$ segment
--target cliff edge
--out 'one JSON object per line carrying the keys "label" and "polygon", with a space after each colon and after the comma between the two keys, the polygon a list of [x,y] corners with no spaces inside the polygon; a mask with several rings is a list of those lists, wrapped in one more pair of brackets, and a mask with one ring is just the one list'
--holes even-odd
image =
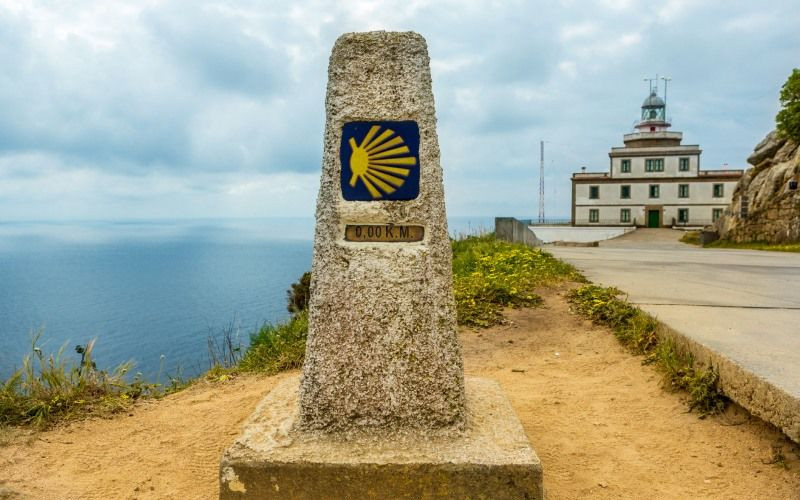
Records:
{"label": "cliff edge", "polygon": [[764,241],[771,243],[786,243],[800,241],[800,189],[797,184],[800,179],[800,148],[793,140],[782,137],[773,129],[756,147],[747,160],[754,167],[747,170],[741,178],[734,192],[731,204],[726,212],[715,224],[721,238],[737,242]]}

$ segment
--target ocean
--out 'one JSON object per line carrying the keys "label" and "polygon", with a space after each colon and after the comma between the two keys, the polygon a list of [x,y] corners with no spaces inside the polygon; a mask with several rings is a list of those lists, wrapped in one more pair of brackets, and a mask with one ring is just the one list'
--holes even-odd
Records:
{"label": "ocean", "polygon": [[[147,380],[154,381],[160,375],[162,383],[168,376],[193,377],[208,369],[208,338],[219,338],[226,329],[247,346],[250,334],[265,323],[287,320],[286,291],[311,265],[314,218],[278,218],[274,219],[168,221],[0,223],[0,378],[6,378],[19,366],[24,355],[30,352],[32,336],[40,332],[39,346],[46,353],[63,348],[66,359],[80,359],[74,348],[96,338],[94,358],[99,368],[110,368],[129,361]],[[493,219],[486,217],[451,217],[448,222],[450,234],[468,234],[493,229]]]}

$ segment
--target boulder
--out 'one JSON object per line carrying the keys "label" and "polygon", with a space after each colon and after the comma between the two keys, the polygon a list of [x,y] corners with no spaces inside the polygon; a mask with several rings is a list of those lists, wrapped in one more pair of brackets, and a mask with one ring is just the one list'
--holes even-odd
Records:
{"label": "boulder", "polygon": [[773,130],[760,142],[756,146],[753,153],[747,158],[747,162],[754,166],[758,165],[765,159],[773,157],[776,152],[786,143],[786,138],[780,137],[776,130]]}
{"label": "boulder", "polygon": [[745,172],[734,191],[731,204],[723,217],[714,225],[722,238],[740,242],[762,240],[774,243],[794,242],[800,239],[800,190],[790,188],[790,183],[795,180],[800,180],[800,149],[794,141],[781,137],[773,130],[756,147],[754,153],[747,159],[754,167]]}

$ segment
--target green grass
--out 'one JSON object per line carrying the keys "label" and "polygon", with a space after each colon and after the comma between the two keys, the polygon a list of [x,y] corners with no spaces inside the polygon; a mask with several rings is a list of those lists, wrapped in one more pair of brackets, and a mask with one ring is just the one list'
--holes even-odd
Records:
{"label": "green grass", "polygon": [[[783,244],[769,243],[764,241],[744,242],[740,243],[727,240],[720,239],[702,246],[706,248],[745,249],[769,251],[792,252],[800,252],[800,242]],[[687,231],[680,239],[681,242],[688,244],[701,246],[700,237],[700,231]]]}
{"label": "green grass", "polygon": [[645,356],[644,363],[654,363],[661,374],[665,385],[674,390],[685,390],[688,394],[688,405],[690,410],[697,410],[701,416],[718,413],[724,409],[728,399],[719,390],[719,375],[712,365],[706,369],[696,365],[691,355],[680,350],[670,338],[659,333],[663,327],[657,320],[637,307],[620,298],[622,293],[615,288],[606,288],[594,285],[584,285],[569,292],[568,299],[577,312],[597,323],[610,327],[619,341],[632,352]]}
{"label": "green grass", "polygon": [[250,346],[238,366],[239,370],[247,372],[258,372],[273,374],[282,371],[301,367],[304,360],[308,328],[308,316],[307,311],[302,311],[292,317],[289,321],[275,325],[267,324],[251,336]]}
{"label": "green grass", "polygon": [[168,388],[159,384],[142,382],[141,373],[129,378],[130,363],[123,364],[109,371],[97,369],[93,358],[94,340],[77,348],[81,360],[67,359],[64,346],[55,353],[45,355],[39,344],[41,331],[32,335],[30,353],[23,358],[22,367],[0,385],[0,427],[11,425],[26,425],[42,428],[59,421],[65,421],[89,415],[105,415],[125,410],[136,400],[143,397],[159,396],[180,385],[178,381],[174,381]]}
{"label": "green grass", "polygon": [[682,236],[679,241],[688,244],[700,246],[700,231],[686,231]]}
{"label": "green grass", "polygon": [[568,280],[579,280],[583,279],[574,267],[559,260],[543,250],[497,240],[492,233],[481,236],[474,236],[452,241],[454,292],[457,309],[457,317],[460,324],[475,327],[486,327],[502,322],[502,308],[512,307],[535,306],[542,300],[535,292],[536,287],[548,286]]}
{"label": "green grass", "polygon": [[703,246],[709,248],[743,249],[747,249],[768,251],[791,252],[800,252],[800,242],[782,244],[770,243],[762,241],[749,242],[739,243],[726,240],[718,240]]}
{"label": "green grass", "polygon": [[[159,397],[186,387],[195,381],[169,377],[167,386],[159,383],[161,372],[154,383],[145,383],[140,373],[130,374],[132,363],[125,363],[111,370],[98,370],[93,359],[94,341],[79,347],[77,357],[66,356],[64,346],[55,353],[45,354],[39,344],[40,332],[32,337],[30,353],[23,358],[22,367],[0,384],[0,430],[10,426],[27,426],[42,429],[60,423],[93,415],[104,416],[127,410],[138,399]],[[251,336],[251,344],[240,359],[227,355],[223,364],[221,356],[212,356],[216,361],[209,371],[200,377],[208,381],[223,382],[242,372],[260,372],[270,374],[302,366],[304,358],[308,323],[307,313],[303,310],[286,322],[275,325],[266,324]],[[237,350],[231,343],[231,355]]]}

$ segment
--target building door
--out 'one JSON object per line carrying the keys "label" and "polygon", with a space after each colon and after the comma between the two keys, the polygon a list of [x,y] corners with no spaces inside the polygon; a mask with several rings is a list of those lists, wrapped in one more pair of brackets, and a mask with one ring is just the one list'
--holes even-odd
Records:
{"label": "building door", "polygon": [[660,227],[660,210],[648,210],[648,222],[647,226],[650,228],[656,228]]}

